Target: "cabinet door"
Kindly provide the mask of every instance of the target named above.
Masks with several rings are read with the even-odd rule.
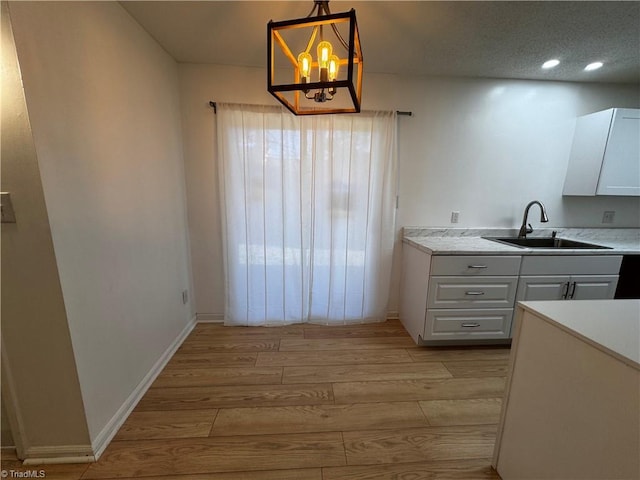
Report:
[[[562,300],[567,294],[569,286],[570,276],[520,276],[516,297],[516,301],[551,300]]]
[[[596,194],[597,187],[613,115],[615,109],[609,109],[604,111],[578,117],[576,121],[574,136],[562,195],[592,196]]]
[[[618,275],[612,275],[600,276],[596,275],[594,276],[572,276],[569,294],[569,298],[578,300],[589,299],[613,299],[617,285]]]
[[[616,109],[611,126],[597,188],[596,195],[636,196],[640,195],[640,110],[634,109]]]

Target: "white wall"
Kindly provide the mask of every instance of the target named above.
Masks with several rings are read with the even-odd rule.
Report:
[[[460,211],[460,226],[483,226],[512,227],[521,223],[524,206],[531,200],[538,199],[546,204],[551,227],[600,227],[603,210],[616,210],[616,227],[640,227],[640,203],[638,198],[603,197],[595,199],[561,197],[576,116],[615,106],[637,107],[639,103],[638,89],[633,87],[603,86],[570,83],[498,80],[409,79],[401,82],[399,103],[414,111],[414,117],[401,123],[400,132],[401,164],[399,225],[449,226],[451,211]]]
[[[639,107],[638,87],[513,80],[434,78],[397,78],[393,76],[367,74],[363,86],[363,109],[412,110],[413,117],[399,117],[399,207],[396,226],[478,226],[519,227],[525,204],[537,198],[546,204],[551,227],[599,227],[604,210],[616,210],[615,227],[640,227],[640,201],[636,198],[565,198],[561,195],[576,116],[611,107]],[[185,159],[197,313],[223,313],[223,274],[214,131],[215,117],[208,105],[208,100],[245,103],[278,104],[266,91],[266,73],[263,69],[208,65],[180,64],[180,71]],[[389,311],[397,311],[398,291],[392,291],[389,305]],[[451,210],[461,211],[458,225],[449,223]],[[394,261],[394,278],[399,280],[399,261]],[[395,260],[399,260],[399,249],[397,244]]]
[[[42,447],[81,454],[91,454],[89,437],[64,303],[39,170],[6,3],[2,1],[2,85],[1,152],[2,190],[11,193],[17,223],[3,223],[1,230],[1,242],[2,384],[2,445],[17,445],[20,455],[33,455]]]
[[[177,64],[116,2],[10,2],[10,9],[46,202],[91,442],[103,439],[115,414],[193,317],[191,304],[182,305],[182,291],[190,288],[190,278]]]

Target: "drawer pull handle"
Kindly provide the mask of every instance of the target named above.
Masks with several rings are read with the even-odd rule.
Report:
[[[460,325],[464,328],[473,328],[480,327],[480,324],[478,323],[463,323]]]
[[[467,291],[466,290],[465,295],[472,296],[480,296],[486,294],[482,291]]]
[[[484,269],[488,267],[485,265],[468,265],[468,268],[473,269]]]

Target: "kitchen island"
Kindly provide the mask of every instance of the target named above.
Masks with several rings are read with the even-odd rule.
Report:
[[[640,479],[640,300],[586,300],[569,302],[554,301],[522,302],[517,307],[509,373],[495,448],[493,465],[504,480],[523,479]]]

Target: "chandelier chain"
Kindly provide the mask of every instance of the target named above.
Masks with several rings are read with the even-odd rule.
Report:
[[[317,16],[321,16],[324,11],[324,15],[330,15],[329,0],[314,0],[314,5],[312,9],[306,18],[309,18],[315,13],[317,8]],[[339,32],[335,24],[331,24],[332,29],[334,33],[344,48],[348,51],[349,47],[347,43]],[[309,52],[314,41],[317,33],[317,27],[315,27],[306,49],[305,51]],[[323,36],[322,25],[320,28],[320,37],[323,41]]]

